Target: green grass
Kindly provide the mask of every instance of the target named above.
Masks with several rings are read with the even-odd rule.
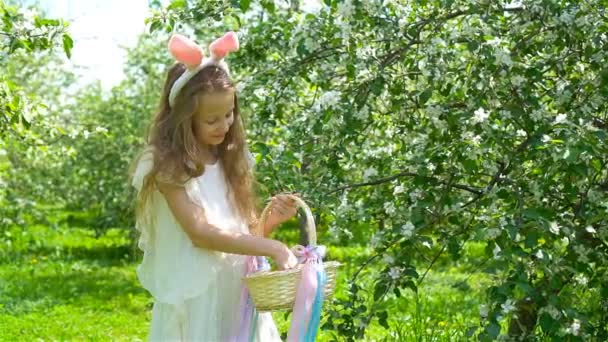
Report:
[[[52,229],[42,226],[33,226],[24,231],[17,228],[1,233],[0,240],[0,341],[45,340],[139,341],[147,338],[153,300],[137,281],[135,269],[142,255],[133,252],[126,230],[114,229],[97,238],[90,230],[75,228]],[[374,320],[368,328],[366,341],[452,341],[467,340],[466,330],[478,324],[478,309],[483,292],[489,281],[487,274],[470,272],[472,261],[466,260],[458,265],[440,259],[436,270],[430,271],[417,296],[410,290],[404,291],[401,298],[393,297],[376,305],[388,310],[391,329],[387,331]],[[340,261],[344,264],[339,273],[337,296],[344,297],[347,280],[370,252],[364,246],[334,247],[330,250],[332,259]],[[289,323],[289,315],[275,312],[274,316],[281,331],[286,333]],[[318,341],[334,340],[332,331],[321,331]],[[372,266],[370,270],[362,273],[363,281],[370,284],[370,274],[377,271],[378,266]],[[480,253],[478,246],[470,245],[468,254]],[[288,236],[284,239],[293,244],[295,237]],[[464,279],[469,286],[461,286]]]

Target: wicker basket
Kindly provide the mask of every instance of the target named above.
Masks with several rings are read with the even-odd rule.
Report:
[[[244,279],[250,292],[252,298],[257,310],[261,312],[270,311],[291,310],[295,301],[297,285],[300,278],[302,264],[292,269],[279,271],[262,271],[247,275]],[[308,237],[310,246],[316,246],[316,228],[312,214],[309,207],[298,197],[291,195],[287,195],[296,201],[297,205],[305,211]],[[341,264],[337,262],[332,261],[323,263],[327,277],[327,280],[324,291],[324,296],[327,300],[332,296],[335,288],[336,280],[336,270]],[[270,202],[263,211],[256,230],[253,234],[262,237],[264,224],[271,206]]]

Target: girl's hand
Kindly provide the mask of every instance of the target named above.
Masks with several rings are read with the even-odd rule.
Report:
[[[297,257],[294,254],[287,246],[279,242],[277,243],[281,245],[272,253],[271,257],[275,262],[279,270],[284,270],[294,268],[298,263]]]
[[[294,200],[283,194],[279,194],[272,198],[271,206],[267,217],[265,223],[265,229],[266,235],[270,234],[276,227],[290,219],[296,215],[297,211],[295,200]]]

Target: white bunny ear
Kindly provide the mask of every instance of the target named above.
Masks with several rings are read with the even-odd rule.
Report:
[[[195,68],[200,65],[202,60],[204,56],[202,48],[197,44],[193,41],[182,35],[178,34],[173,34],[169,41],[168,46],[170,52],[174,57],[177,61],[183,63],[189,69]]]
[[[229,52],[233,52],[239,50],[239,44],[238,37],[234,31],[230,31],[220,38],[216,39],[213,43],[210,44],[209,49],[210,49],[212,58],[218,61],[224,58]]]

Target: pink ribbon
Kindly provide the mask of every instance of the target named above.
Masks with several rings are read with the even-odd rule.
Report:
[[[291,249],[297,257],[299,261],[303,265],[301,269],[301,277],[297,287],[292,319],[287,338],[287,342],[296,342],[303,341],[307,333],[307,329],[310,323],[312,309],[319,286],[318,279],[318,271],[319,263],[322,268],[322,258],[325,253],[325,246],[311,246],[305,247],[298,245]]]

